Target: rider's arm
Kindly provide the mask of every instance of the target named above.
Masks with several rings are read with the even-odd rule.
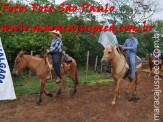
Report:
[[[127,39],[124,44],[125,45],[119,45],[120,48],[125,47],[127,47]]]
[[[62,43],[61,39],[59,38],[55,39],[57,40],[52,40],[51,46],[48,53],[51,53],[56,52],[61,50],[63,44]]]
[[[132,46],[128,46],[127,49],[135,52],[137,51],[138,42],[136,38],[134,38],[133,41],[133,45]]]

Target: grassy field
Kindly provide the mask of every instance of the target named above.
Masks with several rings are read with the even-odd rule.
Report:
[[[40,89],[40,83],[39,79],[34,75],[36,74],[32,74],[31,81],[30,83],[29,80],[29,76],[28,71],[29,73],[28,69],[25,74],[26,74],[24,79],[21,77],[17,77],[13,76],[13,81],[15,89],[16,95],[20,95],[31,94],[39,93]],[[92,69],[89,70],[88,75],[86,78],[85,69],[83,68],[78,68],[78,74],[79,84],[81,85],[86,84],[91,85],[102,84],[108,84],[114,80],[110,79],[106,79],[103,77],[111,77],[111,74],[108,73],[108,74],[101,73],[101,74],[98,73],[93,71]],[[46,89],[48,90],[52,90],[54,88],[58,89],[61,85],[61,83],[59,84],[55,83],[54,80],[49,80],[47,84],[46,85]],[[69,89],[73,88],[73,84],[72,80],[68,78],[68,74],[66,74],[67,81],[66,85],[65,90],[69,90]]]

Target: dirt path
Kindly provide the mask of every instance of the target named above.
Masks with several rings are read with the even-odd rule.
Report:
[[[135,102],[129,102],[125,94],[125,90],[128,82],[123,81],[121,85],[121,99],[117,102],[115,106],[110,106],[111,101],[113,97],[114,88],[115,88],[114,84],[106,85],[101,85],[89,86],[85,85],[81,86],[78,86],[78,92],[74,97],[72,94],[72,89],[69,93],[63,92],[58,100],[54,103],[54,97],[51,98],[44,96],[42,106],[35,106],[35,104],[38,99],[38,95],[18,96],[18,99],[16,101],[4,102],[0,102],[0,122],[12,121],[15,122],[55,122],[153,122],[153,93],[152,91],[154,86],[153,81],[153,76],[149,77],[142,73],[138,89],[138,93],[139,101]],[[160,122],[163,122],[163,107],[163,95],[161,95],[160,103]],[[163,88],[163,84],[161,81],[160,87]]]

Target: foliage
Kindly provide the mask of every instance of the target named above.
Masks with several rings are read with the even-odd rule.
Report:
[[[38,93],[39,95],[40,86],[40,82],[38,78],[36,76],[32,75],[31,80],[31,82],[27,81],[29,80],[28,74],[26,77],[25,75],[25,79],[23,79],[19,77],[13,77],[13,79],[16,95],[23,95],[30,94],[34,94]],[[89,85],[104,84],[108,84],[112,82],[113,82],[113,80],[105,79],[103,79],[101,78],[105,76],[105,74],[94,74],[94,72],[93,70],[89,70],[88,76],[86,78],[85,75],[85,69],[78,67],[79,71],[78,69],[78,76],[79,84],[82,85],[86,84]],[[52,80],[53,81],[48,81],[48,83],[46,83],[46,89],[48,90],[52,90],[54,87],[57,91],[61,85],[62,84],[57,84]],[[66,91],[70,89],[73,89],[73,84],[72,80],[68,79],[67,80],[66,87]],[[111,76],[111,74],[107,74],[107,76]]]
[[[86,10],[81,16],[79,13],[74,13],[76,14],[61,12],[57,13],[57,8],[53,0],[44,0],[42,1],[38,0],[34,0],[41,5],[47,4],[55,6],[53,12],[48,13],[40,12],[36,12],[32,13],[28,11],[24,13],[22,12],[13,13],[15,12],[8,12],[0,13],[0,26],[10,24],[15,25],[19,24],[23,25],[30,24],[31,26],[36,25],[44,26],[47,25],[77,25],[77,22],[80,22],[80,25],[100,25],[100,22],[97,21],[96,16]],[[35,32],[25,31],[23,32],[19,31],[13,32],[9,31],[5,32],[0,31],[0,35],[2,39],[3,46],[5,50],[11,69],[15,58],[19,51],[23,49],[29,54],[31,50],[36,54],[44,54],[45,50],[49,48],[52,38],[49,32]],[[103,47],[98,42],[100,32],[96,32],[93,38],[91,38],[91,32],[79,32],[76,38],[72,37],[76,32],[61,32],[63,36],[64,50],[71,56],[77,60],[77,63],[84,66],[86,61],[87,51],[90,51],[90,64],[94,66],[95,58],[98,54],[100,60],[103,54]],[[152,33],[143,34],[139,32],[136,36],[137,39],[138,37],[139,43],[138,53],[141,57],[145,56],[146,52],[150,51],[151,53],[154,48],[153,47]],[[122,11],[124,11],[123,16],[122,22],[116,19],[117,25],[124,24],[128,22],[128,20],[125,20],[130,9],[127,5],[121,6]],[[68,2],[73,3],[71,4],[80,6],[82,2],[88,3],[96,6],[101,4],[92,0],[89,1],[85,0],[68,0],[64,3]],[[127,32],[122,32],[120,33],[116,32],[116,35],[120,44],[123,44],[128,37]],[[157,21],[152,23],[153,24],[158,26],[155,28],[161,31],[163,25],[162,21]],[[4,0],[0,0],[0,4],[7,2]],[[15,3],[10,2],[9,5],[15,5]],[[26,3],[18,3],[17,1],[18,6]],[[111,24],[114,20],[110,19],[109,21]],[[122,16],[120,12],[116,14]],[[0,10],[2,10],[2,6],[0,6]],[[27,9],[30,9],[29,5]],[[114,11],[117,12],[119,11]]]

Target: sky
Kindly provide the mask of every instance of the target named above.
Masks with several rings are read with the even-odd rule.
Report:
[[[162,9],[162,11],[160,11],[160,12],[156,14],[151,17],[152,20],[160,19],[163,20],[163,4],[163,0],[155,0],[153,1],[158,1],[159,2],[159,6],[158,7]],[[59,4],[65,1],[66,0],[56,0],[56,4]],[[100,2],[100,0],[95,0],[98,2]],[[105,0],[102,0],[102,1],[106,1]],[[107,1],[108,1],[110,0],[106,0]]]
[[[150,0],[153,1],[158,1],[159,2],[159,6],[158,6],[161,10],[162,8],[162,11],[156,13],[155,15],[151,16],[151,19],[154,20],[160,19],[163,20],[163,4],[163,0]],[[59,4],[65,1],[66,0],[55,0],[56,4]],[[109,0],[96,0],[98,2],[103,1],[105,1],[103,2],[108,1],[109,4]],[[13,0],[14,2],[19,0]],[[29,0],[23,0],[26,1],[31,1]],[[7,0],[10,1],[12,0]]]

